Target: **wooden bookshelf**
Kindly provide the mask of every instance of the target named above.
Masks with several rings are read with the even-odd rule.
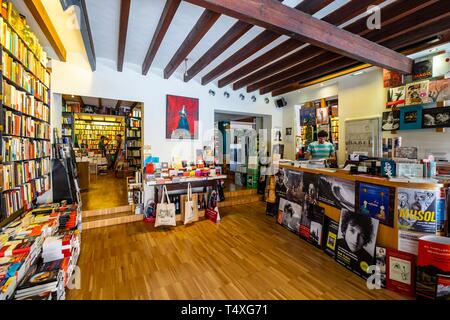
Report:
[[[127,116],[126,123],[126,154],[128,166],[137,170],[140,170],[142,166],[142,142],[141,138],[142,130],[142,113],[141,109],[136,107],[137,108],[133,108]]]
[[[39,44],[34,34],[28,33],[26,37],[21,32],[26,29],[23,25],[24,20],[19,19],[16,9],[8,8],[11,10],[2,10],[0,18],[1,40],[1,79],[0,86],[2,94],[0,108],[0,141],[1,163],[0,177],[1,183],[0,212],[0,227],[22,215],[38,197],[50,189],[51,158],[50,129],[50,72],[47,67],[47,55]]]

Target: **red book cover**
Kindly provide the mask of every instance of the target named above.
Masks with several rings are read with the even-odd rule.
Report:
[[[434,299],[437,298],[439,279],[443,279],[450,275],[450,238],[438,236],[430,236],[421,237],[419,240],[419,244],[417,266],[417,273],[416,292],[417,296],[430,299]],[[441,284],[446,281],[441,280]]]
[[[397,250],[388,248],[387,250],[386,265],[386,288],[393,291],[409,296],[415,296],[415,265],[416,259],[415,255],[406,252],[402,252]]]

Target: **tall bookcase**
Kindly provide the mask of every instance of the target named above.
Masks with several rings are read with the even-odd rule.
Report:
[[[31,33],[23,18],[13,7],[11,3],[3,3],[1,7],[0,27],[1,69],[2,80],[0,86],[2,97],[0,105],[0,148],[1,154],[0,163],[1,194],[0,201],[0,226],[7,224],[28,209],[37,198],[50,189],[51,158],[50,125],[50,73],[46,66],[47,56],[38,43],[35,35]]]
[[[126,119],[126,155],[129,168],[139,171],[142,166],[142,142],[141,138],[142,128],[142,112],[139,107],[135,107],[129,114]]]

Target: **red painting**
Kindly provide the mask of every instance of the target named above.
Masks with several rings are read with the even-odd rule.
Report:
[[[199,99],[192,98],[169,95],[167,95],[166,124],[166,139],[198,139],[199,102]]]

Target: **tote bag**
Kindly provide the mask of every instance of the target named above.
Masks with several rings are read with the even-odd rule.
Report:
[[[187,200],[184,204],[184,224],[187,224],[193,222],[198,221],[198,211],[197,202],[193,200],[192,189],[190,182],[188,185],[188,189]]]
[[[176,204],[170,203],[166,186],[164,184],[163,188],[163,192],[161,202],[157,206],[156,218],[155,223],[155,227],[162,226],[176,226],[175,205]],[[168,203],[164,203],[164,196],[166,196],[167,202]]]

